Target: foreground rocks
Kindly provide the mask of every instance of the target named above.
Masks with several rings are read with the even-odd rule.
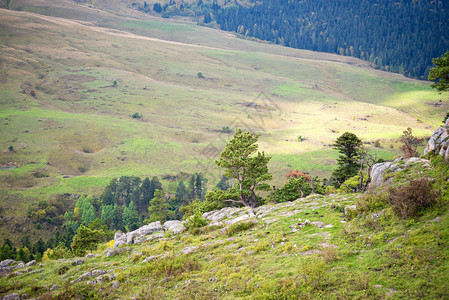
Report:
[[[407,159],[399,158],[391,162],[385,162],[376,164],[372,167],[371,174],[371,180],[370,187],[374,188],[387,184],[392,183],[395,177],[393,173],[401,171],[409,168],[415,165],[419,165],[423,168],[431,168],[430,161],[426,159],[416,157],[412,157]]]
[[[449,118],[445,121],[445,125],[437,129],[433,134],[429,140],[427,146],[424,151],[424,154],[431,152],[435,154],[443,156],[445,160],[449,160]]]

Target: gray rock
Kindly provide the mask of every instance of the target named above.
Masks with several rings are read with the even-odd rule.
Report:
[[[384,162],[382,163],[378,163],[374,165],[373,166],[371,172],[371,181],[370,186],[374,187],[381,186],[383,183],[383,175],[385,171],[389,168],[392,163],[393,162]]]
[[[209,282],[217,282],[218,281],[217,277],[211,277],[213,278],[209,278]]]
[[[134,231],[129,233],[130,235],[137,236],[144,236],[149,235],[155,232],[162,231],[163,231],[160,221],[155,221],[157,222],[153,222],[147,225],[145,225]]]
[[[55,284],[50,288],[50,291],[53,291],[59,289],[59,286]]]
[[[36,260],[33,260],[27,263],[26,264],[27,268],[28,267],[36,265]]]
[[[88,278],[92,277],[92,272],[87,272],[83,274],[76,279],[75,282],[78,282],[86,280]]]
[[[87,258],[92,258],[96,257],[94,254],[90,253],[89,253],[84,257]]]
[[[227,207],[220,210],[206,213],[203,214],[202,217],[212,222],[213,223],[217,222],[226,218],[228,218],[237,213],[245,212],[244,211],[244,210],[239,208],[231,207]]]
[[[101,275],[95,278],[95,282],[99,284],[100,284],[104,282],[109,282],[113,280],[115,278],[109,274],[103,274],[105,275]]]
[[[370,176],[371,176],[371,180],[370,187],[373,188],[381,186],[385,184],[391,183],[395,177],[391,177],[385,180],[384,175],[387,170],[390,173],[398,172],[409,168],[413,165],[419,164],[422,168],[431,168],[430,161],[428,160],[416,157],[405,159],[401,158],[397,159],[392,162],[387,162],[375,164],[372,168]]]
[[[197,246],[191,246],[187,247],[181,250],[180,252],[183,254],[189,254],[194,252],[198,250],[200,248]]]
[[[175,234],[178,234],[184,231],[185,229],[185,228],[182,221],[174,220],[170,221],[166,221],[163,225],[163,227],[166,231],[170,231]]]
[[[85,260],[83,259],[75,259],[72,264],[77,266],[85,263]]]
[[[112,282],[112,288],[114,289],[118,289],[120,286],[120,282],[116,281]]]
[[[15,261],[11,259],[7,259],[0,262],[0,268],[6,267],[14,263],[15,263]]]
[[[446,121],[445,126],[440,127],[436,130],[435,131],[429,140],[427,146],[424,151],[424,155],[430,152],[443,156],[445,160],[449,160],[449,117]]]
[[[26,266],[24,262],[20,261],[15,267],[16,268],[24,268]]]
[[[91,272],[91,273],[93,277],[95,277],[106,274],[106,271],[105,271],[101,269],[97,269]]]
[[[146,263],[154,260],[159,257],[157,256],[150,256],[146,258],[143,260],[143,263]]]
[[[230,225],[234,224],[238,222],[250,219],[250,216],[248,215],[242,215],[242,216],[232,219],[229,220],[225,222],[225,224]]]
[[[116,248],[122,245],[126,244],[127,237],[125,233],[120,232],[116,232],[114,238],[114,248]]]
[[[20,295],[17,293],[12,293],[7,295],[6,295],[1,299],[4,300],[20,300]]]
[[[112,249],[107,251],[105,256],[107,257],[111,257],[114,256],[119,253],[117,250]]]

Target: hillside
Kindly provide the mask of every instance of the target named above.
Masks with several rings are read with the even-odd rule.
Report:
[[[68,299],[81,297],[87,299],[289,299],[349,298],[354,299],[434,299],[447,297],[449,218],[447,210],[447,163],[440,158],[431,157],[432,162],[414,159],[415,163],[407,163],[410,167],[391,174],[395,179],[393,185],[400,188],[384,187],[365,194],[337,195],[322,196],[314,195],[294,201],[250,209],[228,208],[204,214],[206,224],[189,221],[184,223],[188,230],[178,221],[165,223],[163,228],[159,222],[152,223],[124,237],[118,232],[114,241],[100,245],[99,249],[81,258],[71,258],[61,249],[48,252],[42,263],[31,262],[27,265],[12,261],[1,262],[0,295],[11,297],[34,297]],[[406,217],[398,213],[390,200],[403,193],[401,186],[415,179],[424,177],[432,178],[444,197],[433,207],[422,210],[416,215]]]
[[[337,154],[330,148],[333,141],[345,131],[354,132],[367,143],[378,141],[382,147],[377,149],[382,157],[389,159],[397,155],[398,144],[396,140],[405,128],[412,127],[415,134],[423,137],[431,134],[447,111],[447,97],[431,91],[428,83],[373,69],[369,63],[354,58],[294,49],[242,40],[229,34],[198,26],[189,21],[160,19],[126,8],[121,1],[113,2],[117,10],[65,0],[49,1],[8,1],[9,10],[0,8],[1,85],[0,140],[2,145],[0,179],[2,236],[16,238],[25,232],[38,236],[50,234],[51,227],[43,231],[35,228],[26,217],[29,206],[61,194],[100,194],[111,179],[122,176],[155,176],[179,179],[184,174],[203,172],[209,181],[209,189],[218,181],[220,172],[213,163],[231,135],[224,130],[227,126],[232,131],[240,127],[260,134],[260,148],[273,157],[269,166],[274,178],[271,185],[284,184],[284,174],[295,168],[319,176],[330,176]],[[174,194],[173,185],[167,180],[162,183],[168,194]],[[298,136],[307,138],[299,143]]]

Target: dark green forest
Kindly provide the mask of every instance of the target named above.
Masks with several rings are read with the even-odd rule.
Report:
[[[170,4],[161,5],[157,3],[152,9],[166,18],[173,14],[202,16],[202,23],[228,31],[236,32],[241,37],[257,39],[295,48],[332,53],[355,57],[370,61],[377,67],[389,71],[400,73],[413,78],[426,79],[432,65],[431,58],[440,56],[449,49],[449,1],[439,0],[400,0],[396,1],[382,0],[344,0],[340,1],[328,0],[310,0],[292,1],[270,0],[258,1],[252,0],[248,3],[241,4],[236,2],[226,1],[221,7],[214,1],[199,1],[195,6],[171,0]],[[148,12],[151,7],[145,6],[140,9]]]

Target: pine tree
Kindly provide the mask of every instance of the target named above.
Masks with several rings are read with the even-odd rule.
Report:
[[[166,201],[163,191],[162,191],[158,189],[155,191],[154,198],[150,201],[150,205],[148,208],[149,213],[149,217],[148,221],[151,222],[160,221],[162,222],[168,219],[172,214],[169,209],[169,205]]]
[[[257,152],[258,146],[256,143],[258,139],[258,135],[253,134],[249,132],[243,132],[240,128],[228,143],[222,152],[220,157],[216,162],[217,166],[224,168],[225,172],[224,175],[230,178],[235,178],[237,182],[239,198],[233,201],[250,207],[254,207],[258,205],[258,198],[255,191],[257,189],[267,190],[271,188],[263,182],[269,180],[273,177],[269,172],[268,167],[268,163],[272,157],[266,157],[264,153]]]
[[[138,213],[137,208],[134,203],[135,202],[130,202],[129,206],[123,206],[123,211],[122,215],[123,225],[129,230],[127,231],[132,231],[138,228],[140,224],[139,214]]]
[[[344,181],[358,174],[359,166],[358,160],[360,153],[360,148],[362,144],[361,140],[354,134],[349,132],[345,132],[335,141],[334,145],[334,149],[338,150],[342,154],[337,158],[338,166],[337,168],[332,174],[335,180],[335,184],[338,188]]]

